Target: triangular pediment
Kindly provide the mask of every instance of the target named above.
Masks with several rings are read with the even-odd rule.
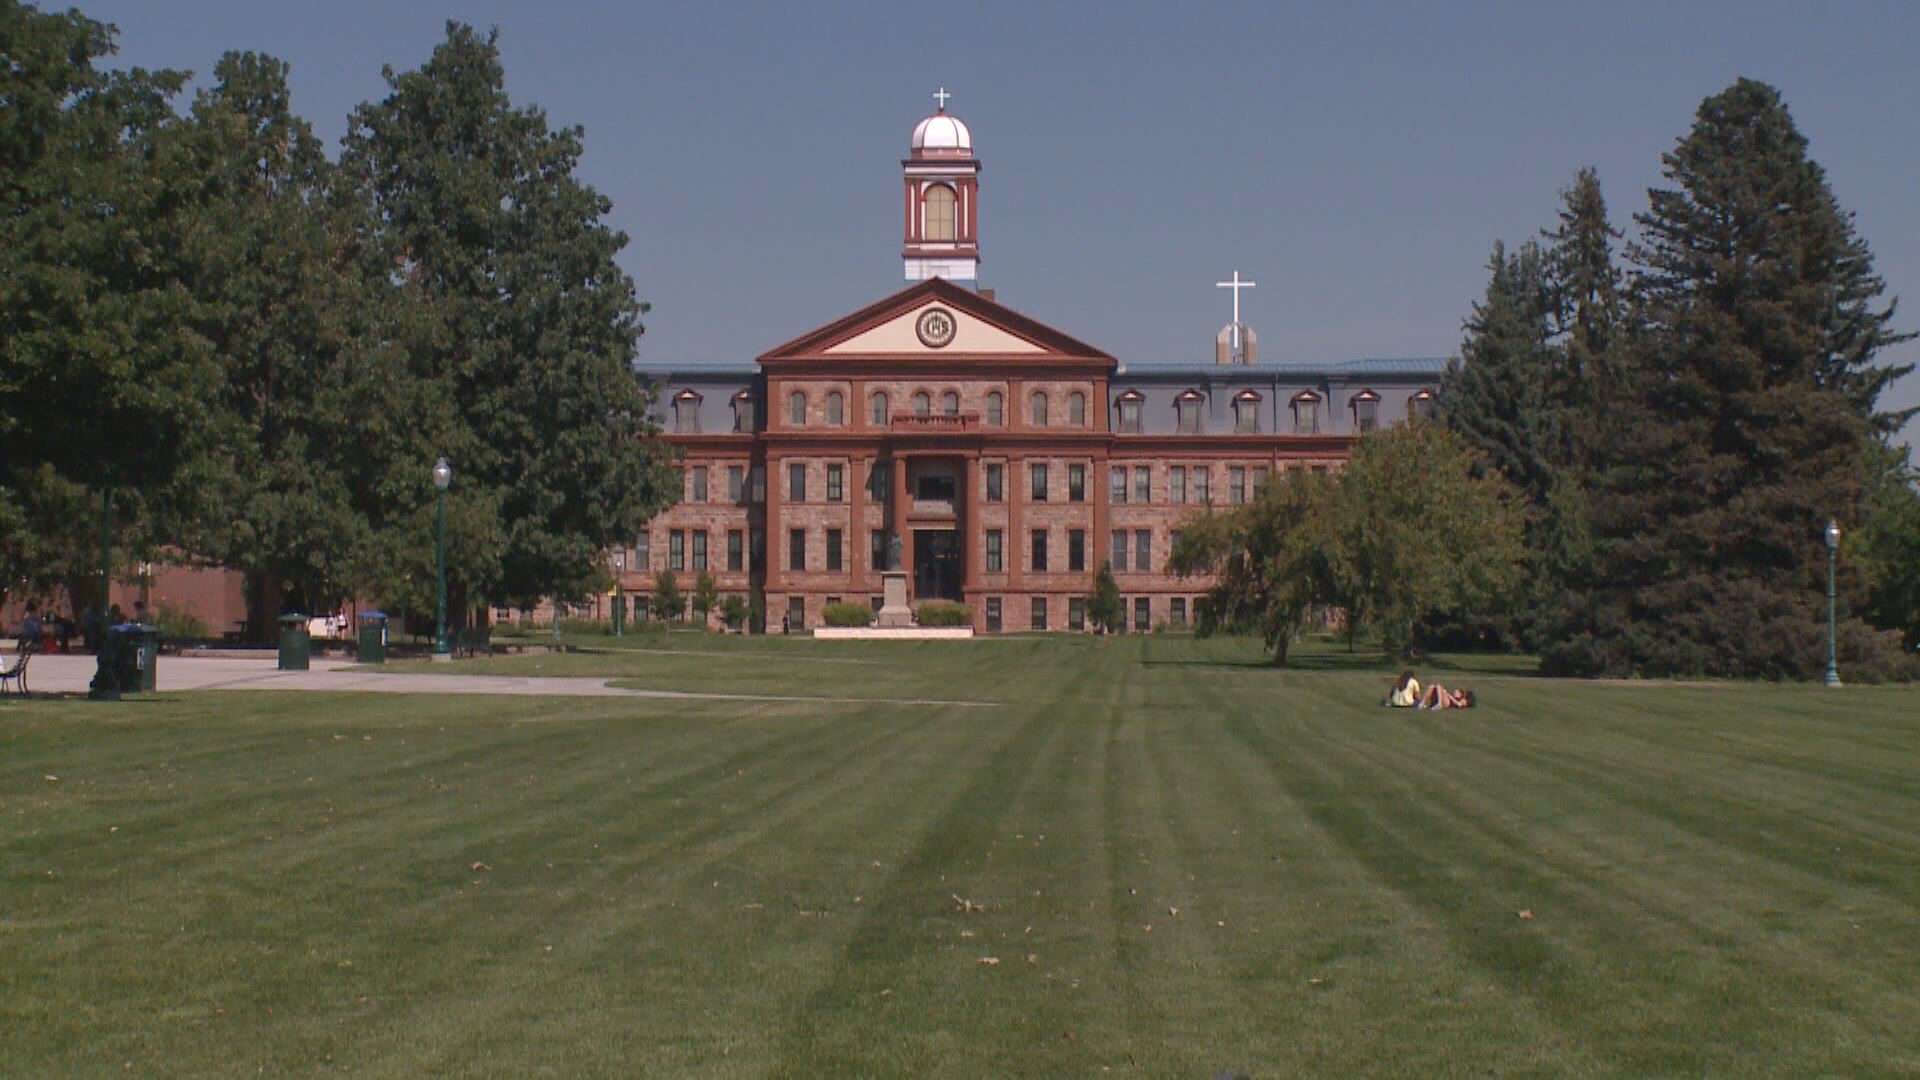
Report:
[[[760,356],[759,361],[840,359],[935,360],[946,358],[1026,360],[1092,359],[1113,362],[1107,354],[963,287],[935,278],[915,285]]]

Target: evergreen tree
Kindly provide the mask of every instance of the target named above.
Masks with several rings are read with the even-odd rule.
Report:
[[[1438,400],[1437,415],[1492,468],[1523,492],[1529,504],[1542,504],[1558,470],[1558,419],[1549,391],[1556,381],[1559,364],[1550,340],[1552,304],[1546,254],[1531,242],[1512,255],[1497,241],[1489,261],[1490,277],[1484,299],[1474,305],[1459,358],[1447,366]]]
[[[388,75],[389,97],[355,110],[340,166],[358,185],[376,265],[406,298],[408,313],[395,329],[410,354],[412,376],[444,387],[450,413],[425,422],[426,432],[462,477],[466,547],[497,550],[497,560],[475,560],[463,585],[491,598],[523,605],[542,595],[583,596],[596,580],[598,556],[667,503],[671,479],[648,419],[649,392],[632,369],[641,312],[632,282],[613,259],[627,238],[604,224],[608,201],[574,177],[583,144],[579,128],[550,129],[542,112],[510,103],[494,38],[450,22],[446,39],[419,71]]]
[[[1573,186],[1563,191],[1557,226],[1542,233],[1547,241],[1552,316],[1556,337],[1562,344],[1557,376],[1551,383],[1551,403],[1564,417],[1562,437],[1575,439],[1579,418],[1619,375],[1613,352],[1623,311],[1621,274],[1614,261],[1614,243],[1623,235],[1610,224],[1598,174],[1591,166],[1578,171]]]
[[[1862,460],[1868,438],[1885,419],[1874,412],[1876,394],[1892,376],[1861,340],[1844,357],[1836,352],[1834,310],[1853,313],[1854,327],[1877,326],[1884,345],[1890,308],[1872,311],[1880,291],[1864,252],[1774,89],[1745,79],[1702,103],[1693,129],[1664,160],[1671,188],[1652,190],[1639,242],[1630,248],[1641,326],[1619,392],[1606,401],[1608,455],[1597,470],[1588,510],[1595,547],[1594,573],[1544,657],[1551,670],[1814,677],[1825,663],[1825,571],[1818,538],[1829,515],[1848,530],[1862,519]],[[1842,641],[1857,661],[1887,648],[1851,618]],[[1860,591],[1857,573],[1841,580],[1849,608]]]
[[[1089,622],[1102,634],[1124,629],[1125,620],[1123,603],[1109,563],[1103,561],[1096,573],[1093,589],[1086,599],[1086,611]]]
[[[711,572],[703,571],[698,576],[692,598],[692,607],[704,627],[719,601],[717,582]]]
[[[677,576],[672,570],[662,570],[656,577],[652,602],[655,617],[668,622],[678,621],[684,618],[686,611],[686,602],[678,584]]]

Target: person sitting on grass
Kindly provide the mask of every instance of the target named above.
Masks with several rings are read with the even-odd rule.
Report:
[[[1421,697],[1417,708],[1424,709],[1448,709],[1471,708],[1475,706],[1476,700],[1474,693],[1466,689],[1450,689],[1439,683],[1431,685]]]
[[[1388,697],[1386,703],[1389,707],[1403,708],[1416,706],[1421,696],[1421,687],[1413,671],[1407,670],[1400,675]]]

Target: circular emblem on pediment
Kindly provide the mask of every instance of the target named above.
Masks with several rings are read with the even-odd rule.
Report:
[[[941,308],[930,308],[920,315],[916,324],[916,332],[920,341],[929,348],[942,348],[952,342],[957,324],[951,313]]]

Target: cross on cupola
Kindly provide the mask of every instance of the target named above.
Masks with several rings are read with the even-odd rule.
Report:
[[[1216,342],[1216,361],[1220,364],[1251,364],[1255,361],[1257,336],[1252,329],[1242,324],[1240,312],[1240,290],[1256,287],[1256,282],[1241,279],[1239,271],[1235,269],[1231,280],[1216,282],[1216,287],[1232,290],[1232,321],[1218,334]]]
[[[946,112],[945,106],[952,96],[942,85],[933,95],[937,105],[936,113],[919,121],[910,139],[910,157],[902,162],[905,186],[905,232],[903,250],[905,280],[912,282],[938,277],[973,285],[978,271],[978,162],[974,156],[970,131],[965,123]]]
[[[937,103],[938,112],[944,113],[946,103],[952,95],[946,91],[942,85],[933,96]]]

